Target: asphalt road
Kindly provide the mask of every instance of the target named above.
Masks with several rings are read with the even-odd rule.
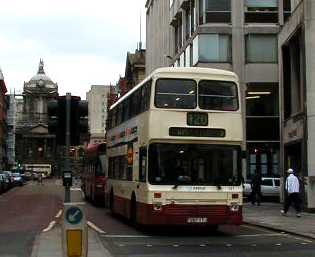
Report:
[[[315,243],[304,238],[245,225],[239,227],[233,226],[223,226],[216,232],[194,228],[188,229],[170,228],[160,227],[156,229],[141,230],[137,229],[121,218],[112,216],[106,209],[86,203],[86,218],[104,232],[99,234],[102,243],[114,257],[166,257],[170,256],[193,257],[215,256],[234,257],[310,257],[315,256]],[[43,186],[32,182],[25,186],[15,188],[4,194],[0,195],[0,257],[29,257],[36,237],[54,218],[57,212],[61,209],[64,196],[64,189],[59,181],[51,180],[46,180]],[[73,201],[82,201],[81,193],[78,187],[71,192]]]
[[[42,230],[47,227],[49,223],[54,217],[62,205],[62,190],[56,190],[55,180],[46,180],[42,186],[32,182],[22,187],[16,187],[3,194],[0,195],[0,257],[26,257],[30,256],[35,238]]]
[[[217,232],[213,232],[196,228],[186,229],[160,227],[156,229],[139,230],[130,225],[127,221],[119,217],[114,217],[107,211],[104,208],[96,207],[88,203],[86,207],[88,220],[92,222],[105,232],[99,235],[103,244],[114,257],[165,257],[169,256],[188,257],[202,257],[206,256],[223,257],[297,257],[310,257],[315,256],[315,246],[314,242],[308,239],[304,238],[247,225],[238,226],[221,226]]]

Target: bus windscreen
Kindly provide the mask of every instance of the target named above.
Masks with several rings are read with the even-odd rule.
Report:
[[[211,185],[215,186],[234,185],[240,185],[241,181],[241,169],[240,146],[232,146],[212,145],[206,144],[202,145],[198,144],[179,144],[155,143],[150,145],[149,150],[149,184],[170,185]]]

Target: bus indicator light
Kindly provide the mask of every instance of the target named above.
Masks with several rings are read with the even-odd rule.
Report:
[[[131,145],[128,146],[127,155],[127,161],[129,166],[132,166],[133,164],[133,146]]]
[[[161,198],[161,193],[159,192],[155,192],[154,194],[154,198]]]

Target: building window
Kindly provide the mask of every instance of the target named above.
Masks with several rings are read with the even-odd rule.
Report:
[[[279,108],[278,105],[279,101],[278,90],[278,84],[272,83],[267,84],[265,83],[251,83],[247,85],[246,100],[246,126],[247,140],[262,141],[279,141],[280,137],[279,132],[280,134]],[[262,130],[265,133],[261,133]]]
[[[207,23],[230,23],[231,21],[231,0],[199,0],[200,12],[200,24]]]
[[[169,4],[170,8],[173,6],[174,0],[169,0]]]
[[[191,47],[192,46],[188,45],[185,51],[185,67],[190,67],[191,65],[191,59],[190,55]]]
[[[203,35],[199,35],[199,42],[198,40],[199,45],[198,46],[199,62],[231,62],[231,39],[230,35],[216,34],[201,34]]]
[[[249,63],[277,63],[277,58],[278,52],[277,35],[273,34],[249,34],[246,38],[246,62]]]
[[[183,32],[182,19],[182,15],[180,14],[177,19],[177,23],[174,26],[174,33],[175,53],[177,53],[180,49],[182,47],[183,41]]]
[[[283,9],[284,21],[288,21],[287,20],[291,15],[291,0],[284,0],[283,3]]]
[[[252,177],[257,170],[263,176],[270,176],[275,177],[280,176],[279,163],[280,156],[279,153],[280,143],[271,143],[247,143],[248,159],[248,172],[247,177]]]
[[[299,29],[290,39],[287,44],[282,46],[282,60],[283,66],[282,70],[284,99],[283,97],[284,111],[284,118],[287,119],[299,113],[304,111],[304,105],[303,107],[304,99],[304,81],[303,74],[305,74],[305,65],[303,60],[305,55],[302,45],[304,40],[303,35],[302,29]]]
[[[193,44],[190,45],[189,61],[189,66],[192,67],[193,65]]]
[[[278,23],[278,0],[245,0],[245,23]]]
[[[279,103],[278,84],[268,83],[251,83],[247,85],[246,100],[246,116],[272,116],[279,117]]]
[[[190,16],[191,14],[190,9],[187,9],[185,12],[185,28],[186,40],[188,40],[190,36],[191,22],[191,16]]]
[[[185,67],[185,50],[180,56],[180,67]]]
[[[191,11],[190,17],[191,19],[190,26],[191,24],[191,36],[194,32],[196,27],[195,20],[196,22],[196,14],[195,1],[193,0],[191,2],[190,12]]]

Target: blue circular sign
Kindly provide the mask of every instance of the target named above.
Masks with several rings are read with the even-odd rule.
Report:
[[[76,224],[80,223],[83,217],[83,213],[82,213],[81,209],[80,209],[77,207],[73,207],[69,208],[66,212],[66,220],[71,224]]]

